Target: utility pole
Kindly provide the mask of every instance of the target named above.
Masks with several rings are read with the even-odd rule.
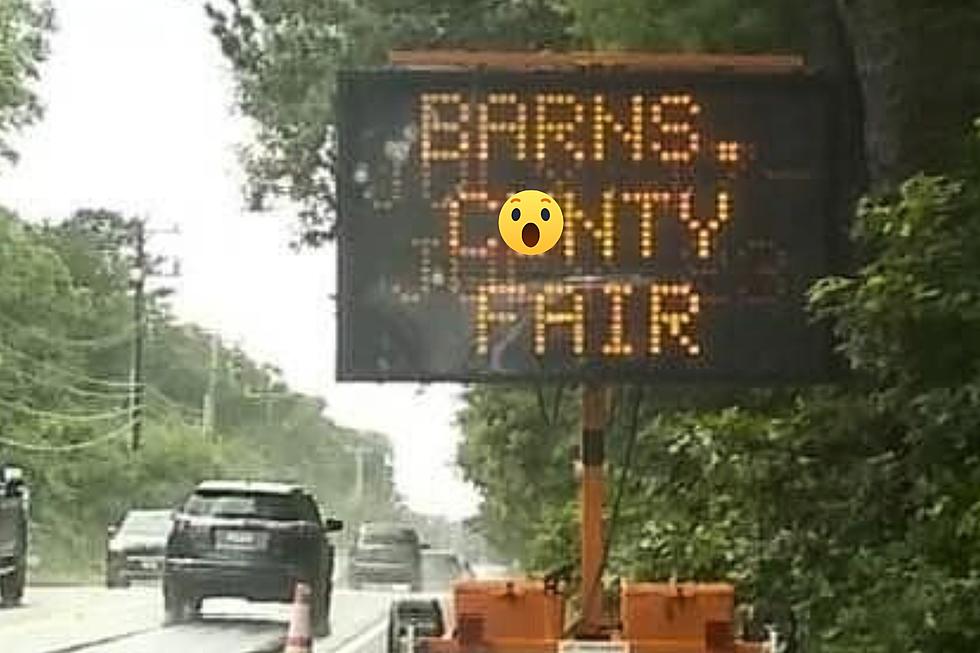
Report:
[[[356,458],[355,496],[357,501],[360,502],[364,499],[365,461],[365,456],[367,449],[362,446],[357,446],[354,450]]]
[[[141,447],[141,435],[144,397],[143,376],[144,318],[144,295],[147,272],[145,226],[141,218],[133,222],[135,246],[135,264],[131,274],[131,281],[133,285],[133,301],[134,337],[132,353],[130,387],[131,446],[134,452]]]
[[[286,399],[292,394],[286,390],[286,392],[273,390],[279,381],[278,372],[274,377],[267,370],[266,374],[264,390],[256,391],[251,391],[247,385],[244,388],[244,397],[261,401],[264,413],[264,424],[271,424],[274,416],[272,410],[274,402]]]
[[[580,535],[582,582],[582,615],[577,634],[582,638],[598,636],[604,627],[603,620],[602,572],[604,543],[603,522],[604,475],[603,468],[605,459],[604,446],[609,410],[609,397],[607,389],[593,384],[586,384],[583,389],[582,404],[582,424],[580,454],[582,473],[580,488]]]
[[[272,420],[272,406],[273,402],[276,398],[273,389],[275,382],[272,376],[268,376],[266,380],[266,388],[262,400],[264,412],[264,421],[266,425],[271,424]]]
[[[373,452],[372,448],[362,444],[342,447],[349,453],[353,454],[355,458],[355,472],[354,487],[352,493],[351,498],[359,504],[364,498],[366,486],[366,454]]]
[[[202,434],[205,440],[214,435],[215,412],[215,405],[220,342],[216,332],[211,334],[210,347],[210,355],[208,385],[203,399],[202,414]]]
[[[147,289],[147,283],[151,276],[178,276],[179,272],[176,263],[171,274],[160,274],[156,269],[165,259],[151,256],[147,252],[147,237],[156,234],[180,234],[179,227],[173,227],[163,230],[147,230],[145,218],[136,218],[129,222],[130,240],[135,252],[130,271],[130,282],[133,292],[133,339],[130,375],[129,408],[131,424],[131,447],[134,452],[141,448],[145,398],[144,357],[147,324],[145,315],[147,298],[153,301],[159,292],[153,288]]]

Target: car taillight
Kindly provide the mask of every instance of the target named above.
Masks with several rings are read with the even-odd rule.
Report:
[[[211,542],[211,529],[208,525],[197,524],[187,517],[177,517],[174,521],[173,533],[175,538],[186,543],[196,546],[210,546]]]
[[[191,524],[188,528],[191,541],[197,546],[201,546],[210,547],[212,544],[211,532],[212,530],[209,526],[197,524]]]
[[[288,522],[290,523],[279,524],[272,528],[272,532],[278,536],[278,539],[291,542],[304,541],[317,537],[321,532],[317,525],[306,522]]]

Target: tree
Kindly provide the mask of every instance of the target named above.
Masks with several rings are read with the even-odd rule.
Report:
[[[53,28],[53,10],[45,0],[5,0],[0,6],[0,156],[10,161],[16,160],[16,153],[6,139],[6,135],[32,123],[40,117],[42,110],[38,96],[32,87],[40,75],[40,65],[48,54],[48,37]]]
[[[980,27],[980,7],[968,0],[939,3],[917,0],[898,2],[891,0],[863,0],[859,2],[820,1],[834,5],[845,27],[861,88],[864,111],[864,134],[871,178],[874,183],[895,186],[901,180],[920,171],[936,174],[947,171],[961,155],[980,96],[980,40],[976,36]]]
[[[847,3],[830,0],[810,0],[806,3],[762,2],[749,7],[731,0],[699,0],[695,2],[578,0],[397,2],[381,0],[352,4],[278,1],[256,3],[228,0],[207,6],[213,29],[237,75],[241,109],[258,125],[257,144],[245,155],[256,205],[277,194],[302,203],[300,227],[304,241],[316,245],[330,236],[334,210],[332,122],[333,79],[340,66],[381,62],[388,48],[465,46],[471,48],[552,48],[580,47],[761,52],[806,51],[812,64],[832,72],[843,88],[845,137],[857,146],[866,141],[865,159],[872,182],[893,184],[916,170],[939,171],[956,155],[972,111],[980,97],[980,45],[974,37],[980,26],[980,11],[968,0],[939,4],[918,0],[899,4],[893,0],[865,0]],[[854,186],[852,200],[865,184],[861,166],[844,173]]]
[[[527,556],[527,562],[539,562],[546,565],[560,560],[536,553],[527,543],[537,537],[541,524],[553,522],[552,515],[574,495],[572,439],[577,412],[573,400],[579,395],[569,396],[557,407],[558,422],[550,424],[543,420],[535,396],[522,388],[505,389],[475,387],[468,390],[465,400],[466,406],[457,419],[465,436],[458,446],[457,458],[466,480],[474,484],[483,496],[480,512],[479,529],[497,550],[514,558]]]
[[[670,0],[624,0],[617,2],[602,0],[567,0],[573,16],[572,31],[596,49],[637,49],[650,51],[733,52],[776,52],[799,51],[806,43],[806,24],[802,19],[804,12],[801,4],[768,0],[748,5],[727,0],[697,0],[682,3]]]
[[[567,9],[557,0],[533,0],[526,2],[501,2],[497,0],[439,0],[435,2],[378,0],[354,3],[322,2],[315,0],[243,3],[239,0],[226,0],[206,5],[212,28],[236,74],[240,108],[256,125],[255,144],[245,151],[249,198],[256,209],[278,196],[300,203],[300,242],[316,246],[331,238],[336,208],[333,179],[336,156],[332,130],[334,81],[341,66],[382,63],[389,48],[468,46],[516,48],[528,46],[557,47],[569,42]]]
[[[0,210],[0,455],[25,469],[34,495],[32,518],[43,574],[68,572],[85,577],[98,569],[104,556],[105,527],[134,507],[172,507],[201,479],[218,476],[297,481],[313,489],[329,513],[346,519],[397,514],[400,508],[390,474],[379,473],[370,479],[366,500],[354,495],[354,449],[367,446],[382,460],[390,459],[390,446],[381,435],[344,428],[324,416],[324,400],[296,393],[278,378],[275,370],[218,341],[215,430],[203,438],[201,406],[211,372],[213,334],[194,324],[179,324],[166,305],[150,293],[147,297],[147,320],[144,428],[146,444],[138,453],[130,452],[129,369],[132,340],[132,300],[129,290],[131,222],[109,210],[82,210],[62,223],[31,226]]]
[[[810,64],[828,74],[840,93],[842,150],[854,154],[838,171],[848,187],[840,211],[855,216],[853,274],[824,280],[812,290],[815,314],[833,324],[852,375],[829,387],[727,397],[728,407],[644,403],[609,570],[647,579],[673,575],[736,580],[740,594],[791,635],[793,649],[826,653],[975,651],[980,643],[980,615],[976,604],[980,502],[977,441],[978,391],[976,334],[980,181],[976,138],[965,136],[980,93],[980,10],[975,3],[877,0],[754,3],[706,0],[692,2],[569,0],[549,6],[562,21],[556,46],[732,51],[805,51]],[[470,389],[460,421],[465,436],[457,455],[466,475],[484,494],[479,525],[495,543],[538,570],[566,562],[575,555],[574,490],[567,465],[578,412],[571,406],[560,411],[554,432],[528,388],[498,387]],[[439,29],[467,34],[459,13],[402,15],[397,4],[390,20],[368,34],[356,32],[351,21],[336,22],[337,54],[313,59],[346,63],[378,60],[387,46],[439,44]],[[271,79],[288,80],[291,69],[253,46],[249,62]],[[227,18],[218,31],[234,52],[245,30]],[[287,122],[245,109],[267,129],[280,129]],[[293,8],[292,19],[310,22],[309,8]],[[270,84],[261,95],[266,103],[282,101]],[[870,188],[874,193],[855,211],[856,197]],[[609,459],[617,466],[618,427]],[[330,191],[329,166],[322,166],[325,191]],[[329,214],[322,211],[316,227],[329,227]],[[241,83],[249,81],[246,67],[236,65]],[[322,103],[321,121],[329,122],[329,102]],[[480,20],[494,34],[492,13]],[[537,47],[533,35],[523,35],[525,47]],[[283,32],[299,33],[280,16]],[[285,2],[263,4],[287,12]]]

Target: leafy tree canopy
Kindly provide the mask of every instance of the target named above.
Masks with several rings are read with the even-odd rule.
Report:
[[[826,279],[811,291],[815,313],[833,324],[853,376],[837,385],[794,392],[750,394],[728,399],[739,407],[720,408],[648,397],[641,403],[637,445],[630,461],[608,571],[640,579],[686,578],[731,580],[761,619],[775,621],[799,651],[974,651],[980,642],[980,616],[969,596],[979,588],[980,489],[980,381],[975,333],[979,303],[980,251],[974,231],[980,223],[980,157],[956,177],[913,177],[892,194],[875,196],[861,203],[853,235],[867,262],[851,276]],[[466,474],[484,493],[478,522],[491,541],[537,570],[553,568],[574,560],[578,555],[575,498],[566,456],[577,429],[575,401],[563,406],[559,420],[564,439],[555,439],[526,388],[471,389],[461,421],[465,436],[458,456]],[[615,496],[629,430],[624,410],[633,401],[624,398],[609,431],[610,506]],[[971,145],[980,154],[980,130]]]
[[[41,116],[41,104],[33,87],[40,75],[40,65],[48,54],[48,38],[53,28],[53,12],[46,0],[4,0],[0,5],[0,157],[10,160],[16,160],[16,153],[3,136],[30,124]]]
[[[58,224],[27,225],[8,211],[0,211],[0,459],[26,468],[33,495],[32,522],[43,575],[70,573],[88,576],[103,560],[105,527],[133,507],[173,507],[196,482],[212,476],[299,481],[312,489],[329,512],[352,522],[401,514],[406,512],[394,490],[390,466],[391,446],[384,436],[342,427],[323,415],[324,401],[290,390],[275,370],[218,341],[213,430],[203,433],[202,400],[210,384],[213,335],[196,325],[177,322],[164,301],[166,293],[150,292],[146,302],[144,447],[130,452],[130,371],[133,334],[130,272],[132,257],[132,222],[108,210],[82,210]],[[361,494],[355,495],[355,450],[367,450]]]
[[[610,571],[643,578],[730,578],[764,620],[774,620],[790,635],[792,650],[840,653],[909,651],[973,653],[980,644],[980,614],[975,597],[980,581],[980,500],[976,323],[980,264],[974,232],[980,222],[980,157],[959,168],[958,154],[979,150],[975,136],[963,147],[965,129],[980,97],[980,11],[974,2],[895,2],[891,0],[738,3],[727,0],[624,0],[384,2],[335,3],[227,0],[211,8],[212,25],[237,73],[243,111],[257,122],[260,143],[247,157],[256,198],[282,194],[304,204],[300,228],[309,244],[329,238],[333,217],[332,78],[342,65],[380,62],[389,47],[629,48],[710,51],[803,51],[849,88],[851,104],[843,106],[875,192],[854,213],[855,273],[822,281],[811,291],[814,314],[832,324],[853,374],[837,385],[804,391],[716,396],[706,405],[700,396],[647,397],[640,405],[636,443],[610,558]],[[577,427],[575,394],[567,392],[555,418],[527,387],[470,389],[459,421],[465,435],[457,455],[466,475],[484,494],[478,525],[501,548],[539,571],[564,564],[577,555],[571,447]],[[609,441],[611,468],[619,471],[630,422],[621,409]],[[855,195],[863,189],[865,171],[859,166],[843,172]]]
[[[557,49],[571,42],[569,9],[556,0],[517,2],[494,0],[452,0],[424,1],[370,0],[355,3],[323,2],[316,0],[257,2],[226,0],[207,4],[213,30],[227,59],[233,64],[238,84],[239,104],[244,114],[255,121],[255,143],[244,153],[252,205],[258,208],[277,195],[301,203],[299,235],[305,244],[319,245],[331,236],[336,206],[333,189],[335,157],[332,135],[334,82],[337,71],[344,66],[382,62],[390,48],[452,47],[522,48],[529,44]]]

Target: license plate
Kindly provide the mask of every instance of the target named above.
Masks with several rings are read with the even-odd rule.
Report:
[[[620,640],[616,641],[596,641],[574,640],[563,640],[559,642],[558,653],[630,653],[630,649],[629,642]]]
[[[145,560],[140,562],[141,568],[145,570],[155,570],[160,567],[160,563],[156,561],[149,560]]]
[[[237,530],[218,530],[215,535],[215,544],[217,549],[241,551],[251,551],[266,550],[268,538],[268,533],[259,531]]]

